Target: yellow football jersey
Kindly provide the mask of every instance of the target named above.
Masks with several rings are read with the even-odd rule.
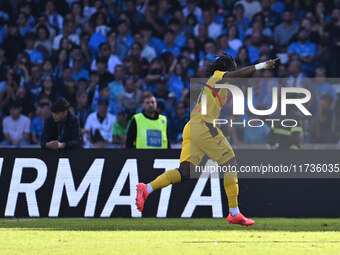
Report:
[[[226,102],[227,98],[228,89],[222,88],[216,90],[221,100],[219,100],[215,93],[211,89],[206,86],[204,89],[209,92],[213,97],[213,98],[207,93],[203,91],[199,94],[196,105],[190,115],[190,122],[195,123],[199,123],[203,120],[210,123],[213,123],[214,119],[218,119],[220,114],[221,109],[225,102]],[[216,83],[222,80],[227,71],[215,71],[213,75],[209,78],[206,84],[214,88]],[[202,109],[202,105],[201,98],[203,93],[207,94],[206,95],[206,116],[201,113]]]

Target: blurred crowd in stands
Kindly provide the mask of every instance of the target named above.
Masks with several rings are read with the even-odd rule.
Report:
[[[190,111],[189,77],[206,78],[206,67],[220,52],[227,52],[235,58],[239,68],[280,56],[280,62],[276,69],[256,72],[254,78],[267,77],[265,82],[253,83],[255,104],[257,108],[269,109],[270,105],[271,90],[276,78],[292,79],[288,86],[308,88],[312,93],[312,100],[308,106],[314,117],[301,119],[304,134],[303,143],[338,143],[340,136],[340,107],[336,86],[326,79],[340,77],[340,1],[288,0],[240,0],[80,0],[0,0],[0,118],[0,145],[24,146],[30,144],[39,144],[44,122],[50,114],[50,104],[63,96],[70,102],[72,112],[79,117],[86,147],[96,147],[96,141],[87,137],[89,130],[100,126],[115,147],[124,147],[126,134],[131,116],[141,111],[141,99],[148,94],[153,94],[157,99],[158,111],[168,118],[171,143],[180,143],[184,126],[189,119]],[[230,137],[231,143],[267,143],[267,136],[270,130],[269,126],[256,130],[249,128],[225,128],[226,135]],[[314,78],[309,82],[304,83],[304,77]],[[104,123],[102,116],[109,116]]]

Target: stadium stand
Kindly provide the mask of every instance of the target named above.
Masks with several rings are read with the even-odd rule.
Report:
[[[309,106],[314,117],[302,120],[303,133],[302,148],[325,148],[314,144],[328,144],[330,148],[338,148],[340,136],[340,79],[340,24],[340,1],[260,0],[225,1],[221,0],[83,0],[0,0],[0,143],[4,146],[37,146],[47,112],[46,105],[64,96],[71,104],[71,111],[81,119],[82,133],[86,135],[87,117],[98,110],[98,101],[107,98],[109,112],[115,120],[118,114],[124,112],[128,122],[132,115],[141,111],[141,98],[148,93],[156,96],[159,112],[167,117],[171,133],[171,142],[178,145],[181,141],[181,131],[190,114],[189,77],[207,77],[206,67],[222,51],[233,56],[240,67],[261,62],[271,58],[281,57],[280,65],[276,69],[262,71],[254,77],[278,78],[313,78],[309,88],[313,96],[313,104]],[[22,115],[31,119],[30,144],[8,140],[7,124],[13,104],[22,106]],[[248,139],[253,130],[227,127],[223,129],[232,144],[239,148],[250,146],[257,148],[268,148],[268,127],[262,130],[263,139]],[[255,105],[259,108],[268,108],[266,99],[271,92],[268,85],[261,83],[255,88],[261,95],[256,97]],[[126,88],[125,79],[134,79],[134,88]],[[116,139],[112,140],[120,149],[123,145]],[[290,86],[302,86],[295,83]]]

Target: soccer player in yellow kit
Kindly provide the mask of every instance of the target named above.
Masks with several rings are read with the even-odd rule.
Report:
[[[199,99],[190,116],[190,120],[183,129],[183,140],[179,168],[167,171],[148,184],[140,183],[137,186],[136,206],[139,211],[143,211],[144,207],[144,203],[148,196],[155,190],[163,188],[171,184],[177,183],[189,179],[190,175],[190,166],[197,166],[201,161],[205,153],[211,159],[216,162],[221,166],[237,166],[234,153],[232,148],[227,141],[221,130],[213,125],[213,120],[218,119],[222,105],[214,103],[213,98],[207,97],[207,115],[201,115],[201,103]],[[217,82],[223,79],[248,77],[257,70],[274,68],[276,62],[279,58],[254,65],[248,66],[236,71],[236,64],[234,59],[228,54],[225,53],[207,67],[207,72],[210,77],[206,84],[213,88]],[[237,174],[236,172],[229,172],[224,175],[224,186],[228,200],[229,210],[229,214],[226,220],[230,223],[248,226],[254,224],[254,221],[243,216],[239,211],[237,198],[239,192]],[[222,88],[218,92],[221,102],[226,103],[228,89]]]

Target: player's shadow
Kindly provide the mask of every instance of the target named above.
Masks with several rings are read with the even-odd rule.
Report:
[[[198,219],[187,219],[169,218],[165,219],[155,218],[70,218],[39,218],[19,219],[11,218],[9,219],[0,219],[0,228],[17,228],[23,230],[70,231],[217,231],[228,231],[232,230],[249,231],[281,231],[296,232],[305,231],[309,232],[326,231],[340,231],[340,219],[315,219],[317,218],[305,219],[273,218],[255,218],[255,225],[248,227],[237,225],[228,224],[225,218],[221,219],[202,218]]]

